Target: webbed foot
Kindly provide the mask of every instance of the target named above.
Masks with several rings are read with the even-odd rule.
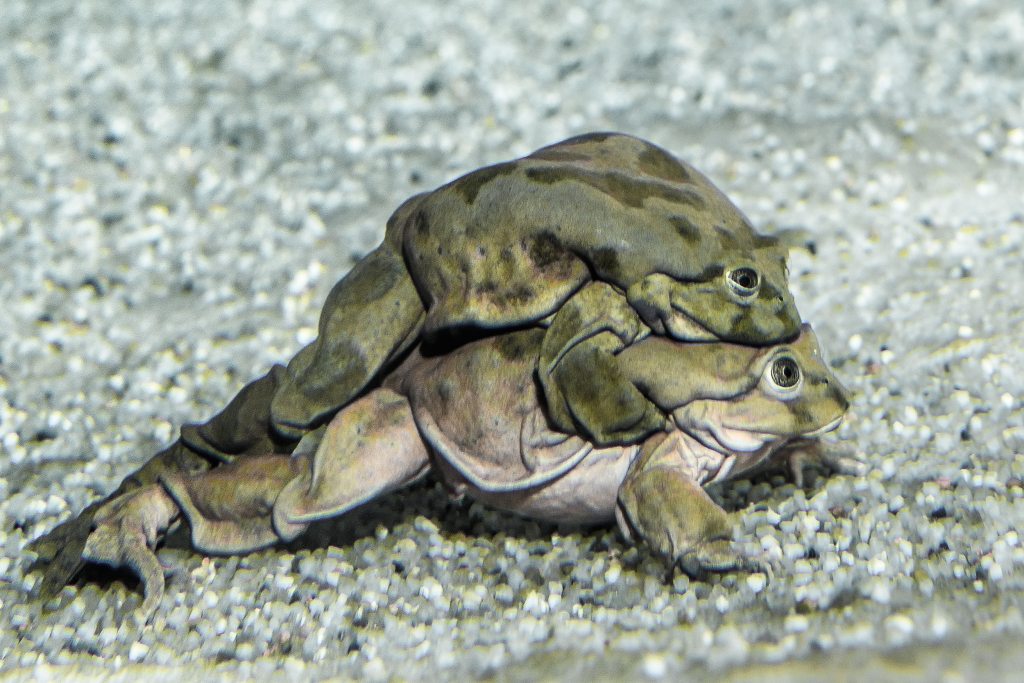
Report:
[[[96,512],[93,529],[85,543],[81,555],[82,559],[115,567],[127,567],[137,575],[143,585],[144,599],[137,613],[141,621],[147,621],[155,611],[163,597],[165,585],[164,570],[153,549],[163,533],[178,516],[178,508],[160,485],[149,485],[123,495],[106,504]]]
[[[42,577],[35,590],[37,599],[47,600],[57,595],[68,583],[72,581],[86,562],[82,555],[88,538],[95,527],[100,511],[106,510],[116,501],[145,485],[155,483],[163,472],[195,473],[210,468],[211,462],[179,440],[147,461],[143,466],[124,479],[117,490],[104,499],[93,502],[75,517],[63,522],[47,533],[31,542],[27,548],[37,554],[37,558],[29,568],[29,572],[42,572]],[[219,421],[219,416],[210,423]]]
[[[95,513],[101,505],[93,504],[82,511],[78,516],[63,522],[47,533],[29,543],[28,550],[37,553],[37,558],[29,567],[28,572],[42,571],[42,577],[36,588],[36,594],[40,599],[47,600],[58,594],[77,574],[84,565],[82,553],[91,530]]]
[[[788,444],[776,456],[784,461],[794,484],[799,488],[803,488],[805,482],[804,473],[806,469],[817,466],[822,467],[832,473],[854,476],[864,476],[870,469],[869,464],[850,450],[841,448],[833,444],[826,444],[817,440],[799,439]]]

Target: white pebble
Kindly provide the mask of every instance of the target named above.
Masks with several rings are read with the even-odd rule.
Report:
[[[134,642],[129,650],[129,659],[133,662],[139,662],[144,658],[149,651],[149,647],[141,642]]]
[[[809,627],[809,620],[805,615],[791,614],[785,618],[783,626],[788,633],[801,633],[806,631]]]
[[[668,668],[665,657],[659,654],[649,653],[644,656],[642,663],[643,674],[649,678],[658,679],[662,678],[667,674]]]

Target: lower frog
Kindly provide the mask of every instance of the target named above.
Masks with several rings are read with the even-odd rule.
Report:
[[[407,486],[434,469],[456,495],[468,495],[495,507],[539,519],[588,524],[617,521],[626,538],[644,541],[673,566],[692,573],[763,568],[762,562],[733,548],[731,517],[708,496],[702,486],[743,473],[774,458],[795,442],[802,451],[810,439],[838,427],[848,406],[848,394],[821,359],[815,335],[806,324],[795,341],[771,347],[753,347],[723,343],[687,344],[648,335],[615,354],[619,375],[641,390],[663,413],[662,429],[638,444],[601,447],[576,434],[554,431],[549,425],[542,391],[536,384],[536,371],[545,329],[532,328],[473,341],[441,355],[430,355],[420,346],[382,380],[381,385],[342,409],[329,423],[306,436],[292,454],[252,456],[200,474],[165,473],[158,483],[123,494],[100,509],[83,555],[90,561],[128,567],[139,575],[146,595],[141,614],[153,614],[164,593],[164,570],[153,551],[165,531],[184,518],[190,528],[193,547],[212,554],[242,553],[296,538],[312,522],[342,514],[382,494]]]

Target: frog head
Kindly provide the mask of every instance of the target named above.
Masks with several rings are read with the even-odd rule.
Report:
[[[654,273],[637,282],[627,290],[628,301],[655,333],[681,341],[726,341],[759,346],[793,339],[800,329],[800,318],[788,286],[788,274],[785,249],[769,238],[761,238],[755,248],[730,252],[696,281],[685,282],[662,273]]]
[[[838,427],[849,405],[849,394],[823,360],[816,337],[809,325],[803,324],[798,338],[791,343],[761,349],[748,368],[748,386],[730,399],[697,400],[675,408],[671,414],[676,425],[709,447],[720,452],[752,452],[799,437],[815,437]]]

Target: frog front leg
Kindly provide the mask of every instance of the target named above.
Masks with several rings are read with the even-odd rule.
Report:
[[[538,378],[544,393],[549,417],[555,428],[567,433],[579,433],[601,446],[632,443],[664,428],[666,416],[639,391],[620,369],[615,357],[619,351],[649,334],[649,329],[644,326],[623,295],[606,283],[595,282],[586,286],[566,302],[554,316],[543,340],[538,363]]]
[[[685,441],[688,437],[678,431],[670,434],[658,434],[648,440],[631,466],[619,490],[616,515],[623,534],[630,540],[642,539],[657,553],[690,576],[701,577],[710,572],[725,572],[734,570],[767,571],[758,559],[746,557],[734,547],[731,540],[733,525],[728,514],[711,499],[696,479]]]

